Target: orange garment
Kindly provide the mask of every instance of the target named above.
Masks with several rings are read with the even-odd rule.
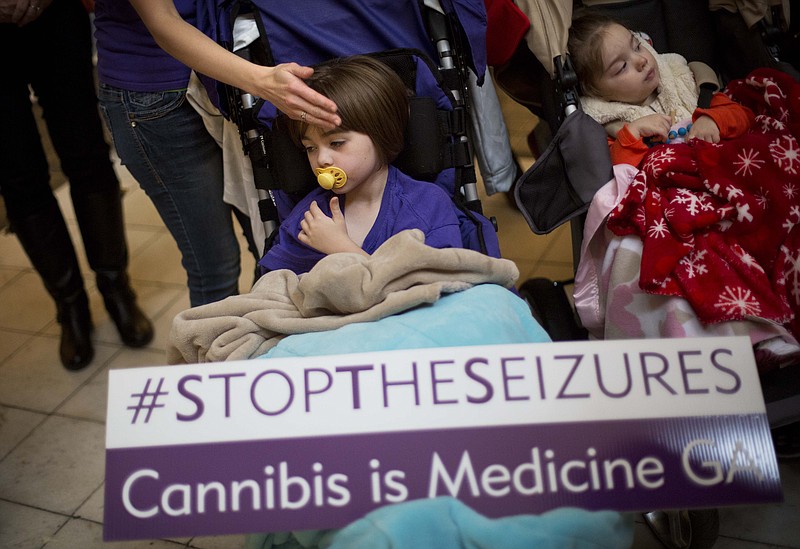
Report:
[[[696,109],[693,114],[692,119],[694,121],[701,116],[706,115],[712,118],[719,128],[721,139],[731,139],[743,135],[753,124],[755,117],[750,109],[733,101],[722,93],[715,93],[708,109]],[[612,164],[630,164],[638,167],[650,148],[642,139],[634,137],[626,124],[619,131],[616,139],[608,137]]]

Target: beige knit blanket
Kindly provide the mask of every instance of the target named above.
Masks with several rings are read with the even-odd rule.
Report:
[[[248,359],[263,355],[287,335],[336,329],[350,323],[375,321],[439,299],[442,294],[465,290],[477,284],[492,283],[511,288],[520,274],[512,261],[493,258],[468,249],[437,249],[424,245],[424,234],[418,230],[407,230],[393,236],[369,257],[351,253],[332,254],[323,259],[309,272],[299,276],[287,270],[272,271],[260,278],[249,294],[233,296],[221,301],[189,309],[177,315],[173,322],[167,353],[168,363],[176,364]]]

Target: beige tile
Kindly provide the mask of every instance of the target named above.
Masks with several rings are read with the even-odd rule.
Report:
[[[128,226],[125,231],[129,252],[129,263],[135,263],[138,255],[155,241],[164,231],[149,226],[135,227]]]
[[[70,514],[80,507],[103,482],[105,453],[104,444],[104,427],[98,423],[52,416],[39,427],[0,463],[0,493],[8,500],[59,513]]]
[[[52,535],[69,519],[61,515],[5,501],[0,498],[0,547],[7,549],[25,549],[41,547],[50,540]]]
[[[25,268],[31,268],[30,262],[17,238],[14,234],[0,231],[0,265],[7,266]]]
[[[40,277],[34,271],[26,271],[11,283],[4,286],[0,290],[0,327],[12,327],[19,330],[35,332],[40,330],[55,318],[56,312],[55,304],[46,291]]]
[[[41,423],[46,419],[45,415],[0,405],[0,461]]]
[[[497,218],[498,223],[498,227],[501,231],[505,226],[510,224],[528,227],[523,215],[512,201],[513,199],[509,193],[496,193],[490,197],[482,198],[484,210],[484,214],[489,217],[493,216]]]
[[[65,369],[60,362],[58,352],[58,338],[43,336],[34,336],[0,367],[0,375],[2,379],[0,386],[0,402],[7,405],[16,406],[47,413],[51,412],[56,408],[105,364],[118,349],[118,347],[95,343],[95,357],[92,363],[85,369],[75,372]]]
[[[32,336],[31,334],[19,333],[4,329],[0,329],[0,364],[25,344]]]
[[[498,237],[502,257],[513,260],[536,261],[541,258],[553,238],[551,235],[538,235],[533,233],[522,215],[509,201],[507,195],[498,193],[490,197],[482,198],[485,215],[496,217],[498,228]]]
[[[165,232],[158,235],[148,247],[140,251],[135,260],[129,266],[129,274],[133,279],[152,282],[158,282],[181,285],[186,285],[187,281],[186,274],[181,265],[179,251],[175,242],[170,234]]]
[[[76,220],[70,194],[70,189],[69,184],[62,184],[53,192],[59,204],[62,214],[68,225]]]
[[[129,188],[123,199],[124,217],[126,224],[130,228],[144,226],[158,228],[163,228],[164,224],[158,212],[150,199],[142,189],[138,188]]]
[[[572,244],[571,229],[569,224],[563,224],[548,235],[548,245],[542,257],[543,261],[568,263],[572,263],[573,259],[573,249]]]
[[[183,285],[177,285],[151,284],[144,282],[140,282],[134,286],[137,293],[140,306],[145,313],[152,319],[156,319],[168,313],[176,303],[180,302],[185,297],[188,304],[188,288]]]
[[[0,266],[0,290],[7,284],[13,284],[15,280],[21,276],[26,272],[32,271],[31,270],[30,266],[26,267],[12,267]]]
[[[177,293],[177,298],[165,309],[159,315],[154,321],[154,326],[155,334],[154,339],[149,346],[150,349],[156,349],[162,351],[166,351],[173,320],[176,315],[190,307],[190,303],[187,289]]]
[[[517,259],[514,261],[518,269],[520,274],[517,283],[517,287],[518,287],[527,280],[534,276],[534,273],[540,264],[536,261],[533,261]]]
[[[108,370],[138,367],[162,365],[166,365],[166,357],[163,351],[147,349],[130,349],[126,348],[114,357],[103,370],[93,377],[57,409],[57,413],[73,417],[92,420],[103,423],[106,419],[108,384]]]
[[[532,156],[521,156],[517,158],[519,164],[523,171],[527,171],[535,162],[535,158]]]
[[[104,519],[104,482],[95,491],[78,509],[74,514],[75,518],[81,518],[102,524]]]
[[[112,146],[110,155],[115,171],[120,182],[120,186],[127,191],[139,189],[139,186],[135,179],[125,166],[122,165],[118,155]]]
[[[540,261],[546,249],[548,238],[531,233],[522,228],[517,226],[505,232],[501,230],[499,236],[501,252],[502,256],[513,261]]]
[[[173,549],[186,546],[184,542],[178,542],[159,540],[143,541],[145,540],[116,542],[104,542],[102,536],[102,525],[82,519],[71,519],[47,544],[47,549],[140,549],[144,547],[155,549]]]

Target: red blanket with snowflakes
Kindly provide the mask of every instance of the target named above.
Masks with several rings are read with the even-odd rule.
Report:
[[[756,113],[755,126],[743,137],[715,144],[695,140],[688,143],[655,146],[649,153],[623,200],[609,216],[608,227],[617,235],[638,235],[644,241],[639,285],[648,293],[681,296],[689,301],[701,321],[711,323],[757,317],[785,324],[796,336],[800,336],[800,160],[800,85],[785,74],[760,68],[744,79],[731,82],[724,92]]]

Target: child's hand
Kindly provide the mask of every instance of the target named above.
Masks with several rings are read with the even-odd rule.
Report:
[[[706,115],[703,115],[693,122],[692,126],[688,134],[688,138],[690,140],[695,138],[712,143],[718,143],[720,140],[720,132],[718,127],[712,118]]]
[[[632,122],[628,123],[628,129],[635,138],[639,139],[647,137],[660,136],[666,139],[672,124],[671,116],[659,114],[651,114],[638,119]]]
[[[312,202],[301,223],[301,231],[298,235],[299,241],[327,255],[338,252],[353,251],[361,251],[360,247],[348,236],[344,217],[339,206],[339,197],[332,197],[330,204],[332,217],[328,217],[319,207],[316,201]]]

